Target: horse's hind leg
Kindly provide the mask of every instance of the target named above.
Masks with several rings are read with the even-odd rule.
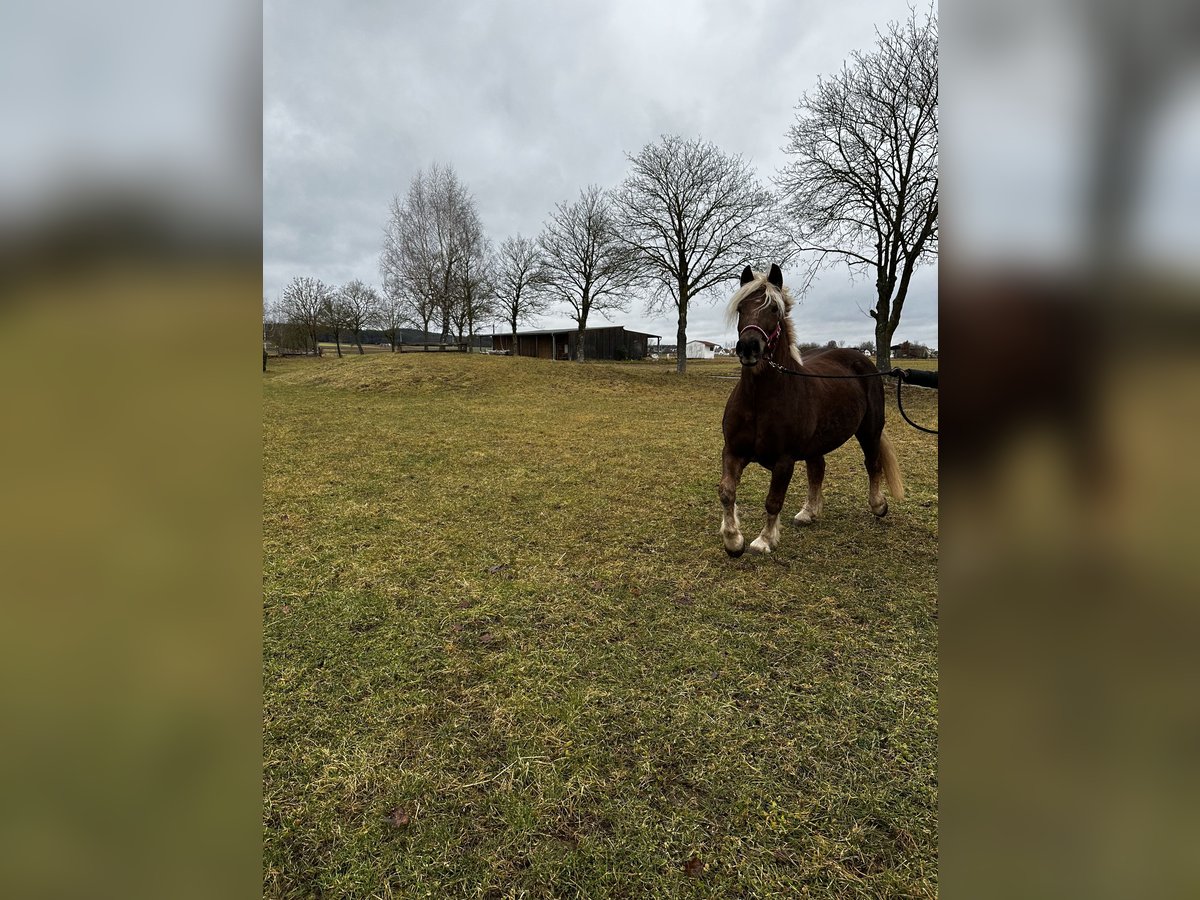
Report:
[[[762,532],[750,545],[750,550],[761,553],[770,553],[779,543],[779,517],[794,468],[794,462],[788,461],[776,463],[772,470],[771,480],[766,501],[766,521]]]
[[[888,511],[888,504],[882,489],[884,477],[881,434],[865,435],[860,431],[857,437],[864,454],[864,463],[869,477],[868,496],[869,506],[873,514],[878,517],[884,517]]]
[[[736,505],[736,493],[745,462],[730,452],[727,446],[723,451],[722,464],[722,476],[718,486],[718,493],[723,509],[720,532],[726,552],[733,557],[739,556],[744,552],[746,543],[740,529]]]
[[[808,494],[804,505],[793,519],[795,525],[806,526],[814,523],[820,515],[822,507],[822,488],[825,471],[825,461],[823,455],[805,460],[808,483]]]

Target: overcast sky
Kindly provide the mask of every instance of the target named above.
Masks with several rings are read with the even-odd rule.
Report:
[[[535,237],[557,202],[573,200],[586,184],[614,187],[627,173],[627,156],[666,133],[703,137],[747,159],[767,183],[789,159],[781,150],[798,100],[823,75],[837,70],[853,50],[872,47],[875,26],[907,16],[908,0],[775,0],[569,3],[522,0],[447,0],[443,3],[370,1],[341,4],[266,1],[264,5],[263,139],[264,293],[274,299],[293,276],[311,275],[336,285],[357,278],[378,285],[378,258],[390,197],[404,192],[415,173],[434,162],[451,164],[475,197],[485,228],[495,243],[516,232]],[[794,313],[800,340],[857,342],[873,337],[872,282],[839,266],[823,274]],[[914,279],[896,338],[937,345],[937,267],[925,266]],[[722,294],[695,302],[689,314],[688,336],[727,343],[731,336],[721,317]],[[612,322],[675,340],[674,315],[647,316],[636,300],[627,314],[614,313]],[[567,326],[569,318],[559,312],[541,319],[539,327]]]

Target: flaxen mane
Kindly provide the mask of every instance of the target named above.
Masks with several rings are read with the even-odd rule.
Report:
[[[787,287],[777,288],[768,281],[768,274],[754,271],[754,278],[741,287],[732,297],[726,311],[726,322],[731,327],[735,327],[738,320],[739,310],[742,302],[761,293],[760,308],[773,304],[780,317],[782,324],[780,342],[788,347],[797,365],[802,365],[802,357],[795,338],[794,325],[789,315],[795,303]]]

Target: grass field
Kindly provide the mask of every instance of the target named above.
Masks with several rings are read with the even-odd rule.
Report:
[[[728,559],[717,534],[721,410],[733,382],[706,376],[734,368],[729,360],[706,361],[681,378],[660,364],[579,364],[461,354],[352,355],[342,359],[273,359],[265,376],[264,773],[264,895],[272,897],[930,897],[937,893],[937,440],[904,426],[889,399],[889,425],[909,494],[880,522],[868,512],[862,460],[854,443],[829,456],[824,517],[811,529],[786,528],[776,554]],[[768,474],[754,466],[743,480],[739,501],[748,539],[759,529]],[[937,427],[936,392],[910,390],[904,402],[916,421]],[[784,510],[788,522],[804,500],[800,469]]]

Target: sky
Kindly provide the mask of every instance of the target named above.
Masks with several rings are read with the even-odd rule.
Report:
[[[907,16],[908,0],[780,0],[570,3],[531,0],[319,3],[264,2],[263,115],[263,293],[274,299],[294,276],[309,275],[337,285],[356,278],[379,285],[378,260],[389,200],[406,190],[415,173],[435,162],[452,165],[475,198],[486,232],[495,243],[514,233],[536,238],[557,202],[572,201],[588,183],[614,188],[628,173],[628,156],[667,133],[701,137],[745,158],[767,185],[789,159],[782,149],[800,97],[824,74],[835,72],[855,49],[871,49],[875,27]],[[873,338],[873,280],[839,265],[826,270],[801,299],[794,314],[799,340],[857,342]],[[915,276],[895,342],[907,339],[937,346],[937,268],[928,264]],[[687,336],[729,344],[733,336],[721,313],[731,289],[692,301]],[[675,341],[675,313],[647,315],[644,302],[635,298],[628,313],[614,313],[610,321]],[[563,327],[572,321],[560,308],[530,327]],[[785,281],[800,282],[799,269],[785,272]]]

